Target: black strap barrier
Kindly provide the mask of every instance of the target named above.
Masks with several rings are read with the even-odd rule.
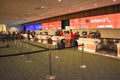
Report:
[[[3,58],[3,57],[12,57],[12,56],[28,55],[28,54],[35,54],[41,52],[49,51],[49,48],[46,48],[45,50],[35,51],[34,52],[24,52],[22,54],[19,53],[19,54],[17,53],[17,54],[6,54],[6,55],[0,55],[0,58]],[[69,48],[74,48],[74,47],[67,47],[62,49],[69,49]],[[59,50],[59,49],[55,48],[55,49],[51,49],[51,50]],[[85,46],[82,44],[77,46]],[[38,47],[41,47],[41,46],[38,46]],[[60,50],[61,50],[61,49]]]
[[[55,79],[55,76],[54,75],[52,75],[52,60],[51,60],[51,50],[59,50],[60,49],[54,48],[54,49],[51,49],[50,47],[49,48],[45,48],[43,47],[46,50],[34,51],[34,52],[24,52],[24,53],[21,53],[21,54],[19,53],[19,54],[0,55],[0,58],[3,58],[3,57],[12,57],[12,56],[28,55],[28,61],[29,61],[29,54],[34,54],[39,52],[45,52],[45,51],[49,51],[49,75],[46,76],[46,79],[52,80]],[[84,44],[78,45],[78,46],[82,46],[82,68],[85,68],[86,66],[84,67],[84,55],[83,56]],[[69,49],[69,48],[74,48],[74,47],[67,47],[62,49]],[[31,44],[32,45],[36,46],[36,47],[40,47],[40,46],[36,46],[37,45]],[[28,44],[28,41],[27,44]],[[20,45],[21,48],[21,45]],[[30,44],[30,43],[29,44]],[[41,47],[42,48],[42,47]],[[81,67],[81,66],[80,66]]]
[[[47,49],[45,50],[43,50],[31,52],[25,52],[21,54],[16,53],[18,54],[10,54],[4,55],[0,55],[0,59],[2,57],[7,57],[18,56],[23,55],[34,54],[40,52],[50,51]]]
[[[41,48],[45,49],[49,49],[41,46],[40,46],[27,42],[21,41],[24,43],[30,44],[30,45]]]

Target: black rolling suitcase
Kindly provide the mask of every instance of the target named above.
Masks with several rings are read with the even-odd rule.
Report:
[[[59,44],[58,42],[57,48],[59,49],[61,49],[65,48],[65,44],[64,40],[61,40]]]

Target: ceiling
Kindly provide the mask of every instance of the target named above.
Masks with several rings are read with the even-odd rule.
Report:
[[[107,6],[118,4],[120,4],[120,0],[0,0],[0,24],[13,25],[18,25],[24,23],[30,22],[32,21],[44,19],[56,16],[67,14],[80,11],[91,9]]]

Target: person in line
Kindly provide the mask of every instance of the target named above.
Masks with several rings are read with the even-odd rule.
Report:
[[[66,30],[65,39],[65,47],[70,47],[70,43],[71,35],[68,30],[67,32]]]
[[[31,33],[30,30],[28,30],[27,35],[28,40],[30,40]]]
[[[16,34],[14,30],[12,33],[12,39],[14,42]]]
[[[20,41],[22,38],[21,33],[23,32],[20,31],[18,32],[17,33],[17,37]]]
[[[64,34],[62,30],[60,30],[60,32],[59,36],[63,36]]]
[[[78,31],[76,33],[76,39],[79,39],[80,37],[80,35]]]
[[[31,32],[32,39],[33,38],[34,40],[35,34],[36,34],[34,30]]]
[[[73,47],[75,43],[74,35],[72,29],[70,29],[70,36],[71,34],[70,43],[70,47]]]

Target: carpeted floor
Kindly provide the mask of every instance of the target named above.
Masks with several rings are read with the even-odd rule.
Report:
[[[84,55],[82,55],[82,52],[76,48],[62,49],[58,50],[54,50],[54,46],[43,44],[35,42],[23,42],[17,41],[15,42],[9,42],[10,47],[4,48],[0,48],[0,80],[47,80],[46,77],[46,76],[50,74],[49,71],[50,70],[49,63],[49,52],[47,48],[50,46],[52,47],[51,54],[52,63],[51,68],[51,74],[55,76],[56,77],[55,80],[120,80],[120,69],[119,71],[120,65],[120,59],[113,58],[95,54],[84,52]],[[83,64],[86,65],[86,68],[80,68],[81,64],[82,66]],[[13,55],[15,54],[19,54],[21,55]],[[46,50],[42,52],[41,51],[41,50]],[[21,54],[24,53],[23,57]],[[12,55],[10,56],[6,57],[8,56],[6,55]],[[2,56],[5,55],[7,56]]]

